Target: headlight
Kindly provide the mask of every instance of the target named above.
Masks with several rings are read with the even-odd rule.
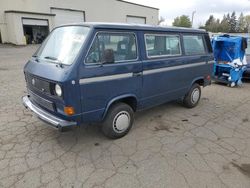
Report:
[[[57,95],[57,96],[61,97],[62,95],[62,90],[60,86],[61,85],[56,84],[55,87],[55,92]]]

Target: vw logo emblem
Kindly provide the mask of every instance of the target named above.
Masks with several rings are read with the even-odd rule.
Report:
[[[32,85],[35,85],[35,79],[33,77],[32,81]]]

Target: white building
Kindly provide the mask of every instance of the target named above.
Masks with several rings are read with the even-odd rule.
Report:
[[[28,42],[33,42],[45,37],[56,26],[63,24],[77,22],[118,22],[139,23],[156,25],[158,21],[159,11],[157,8],[141,5],[120,0],[0,0],[0,43],[11,43],[19,45],[24,45]]]

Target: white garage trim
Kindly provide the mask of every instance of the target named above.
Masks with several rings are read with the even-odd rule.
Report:
[[[85,12],[81,10],[67,9],[61,8],[51,7],[51,12],[56,15],[54,18],[54,22],[55,26],[59,26],[59,25],[72,23],[83,22],[85,21]]]
[[[44,19],[40,19],[28,18],[22,18],[22,21],[23,25],[27,25],[38,26],[48,26],[49,24],[48,25],[48,20]]]
[[[127,19],[126,22],[129,23],[142,24],[146,24],[146,17],[137,16],[127,15]]]

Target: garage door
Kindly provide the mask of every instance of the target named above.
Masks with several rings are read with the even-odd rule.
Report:
[[[51,12],[54,14],[56,14],[55,19],[54,17],[55,26],[58,26],[64,24],[75,23],[80,22],[84,22],[85,18],[84,20],[84,13],[83,11],[71,10],[57,9],[53,8],[52,10],[51,8]]]
[[[144,17],[128,16],[127,17],[127,23],[143,24],[146,24],[146,18]]]
[[[23,25],[27,25],[38,26],[48,26],[48,20],[38,19],[32,19],[26,18],[22,18]]]

